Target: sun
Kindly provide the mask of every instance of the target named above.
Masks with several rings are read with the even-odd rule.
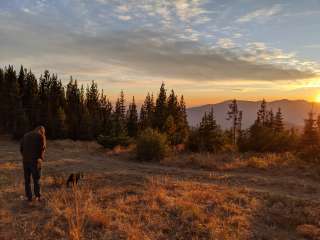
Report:
[[[320,103],[320,93],[316,95],[315,100],[317,103]]]

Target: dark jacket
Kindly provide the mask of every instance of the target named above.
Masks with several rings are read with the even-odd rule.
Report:
[[[23,137],[20,144],[20,151],[23,157],[23,162],[26,163],[37,163],[37,162],[39,158],[43,160],[44,160],[44,154],[46,146],[46,140],[45,136],[36,131],[33,131],[26,133]]]

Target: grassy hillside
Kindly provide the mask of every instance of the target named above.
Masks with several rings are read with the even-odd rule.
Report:
[[[0,239],[305,239],[320,239],[320,195],[319,170],[312,168],[304,167],[289,155],[233,156],[194,155],[184,154],[165,159],[161,164],[146,164],[132,161],[132,152],[119,149],[108,152],[92,142],[49,141],[46,161],[44,165],[42,182],[45,201],[41,203],[34,202],[29,206],[23,199],[23,177],[17,143],[2,137],[0,141]],[[68,174],[77,171],[84,171],[85,177],[78,188],[69,189],[65,188],[65,180]]]

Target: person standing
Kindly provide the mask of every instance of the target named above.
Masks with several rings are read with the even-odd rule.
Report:
[[[44,155],[46,147],[46,143],[45,128],[42,126],[37,126],[34,130],[29,132],[25,134],[21,140],[20,147],[20,151],[22,155],[24,175],[25,193],[28,201],[32,202],[31,178],[32,177],[34,188],[34,194],[39,202],[41,199],[40,182],[42,163],[44,159]]]

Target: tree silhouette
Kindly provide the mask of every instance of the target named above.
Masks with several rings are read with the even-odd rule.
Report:
[[[281,110],[281,108],[278,108],[278,110],[275,116],[274,121],[274,128],[276,132],[283,132],[284,130],[283,118]]]
[[[127,135],[126,122],[126,111],[125,100],[123,91],[120,92],[120,96],[117,100],[115,105],[115,109],[113,115],[113,135],[118,136],[120,136]]]
[[[129,108],[127,112],[127,125],[128,135],[131,137],[136,137],[138,132],[138,117],[137,108],[135,103],[135,99],[133,96],[132,102],[129,106]]]
[[[229,109],[227,113],[228,115],[227,120],[231,120],[231,124],[232,124],[231,128],[232,134],[232,141],[234,145],[236,145],[238,136],[239,136],[241,129],[242,115],[242,111],[239,111],[236,99],[234,99],[229,105]]]
[[[163,132],[164,130],[165,123],[168,116],[168,108],[166,92],[165,85],[166,84],[162,83],[159,94],[156,100],[156,103],[154,117],[154,127],[158,129],[159,131]]]
[[[153,96],[148,93],[145,99],[143,104],[142,104],[140,112],[139,125],[140,130],[143,130],[147,128],[152,128],[153,126],[155,115],[154,117],[155,112],[155,108]]]
[[[315,120],[313,111],[310,111],[306,120],[305,118],[305,124],[303,133],[302,137],[302,141],[303,145],[310,147],[318,146],[319,144],[319,136],[316,123],[316,120]]]

